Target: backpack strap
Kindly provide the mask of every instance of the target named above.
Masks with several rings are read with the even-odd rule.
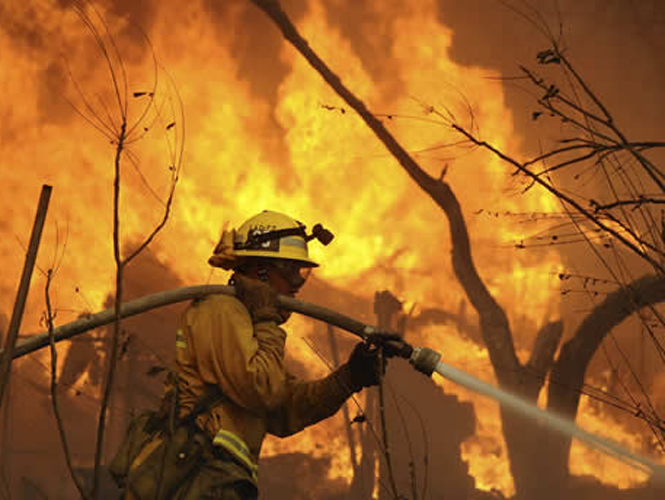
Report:
[[[224,401],[228,401],[230,399],[221,390],[218,386],[211,384],[206,384],[206,388],[192,410],[184,417],[180,419],[180,423],[188,424],[193,423],[198,416],[211,410]]]

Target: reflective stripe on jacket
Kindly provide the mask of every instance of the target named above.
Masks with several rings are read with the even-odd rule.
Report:
[[[245,442],[237,436],[231,432],[220,428],[217,432],[213,440],[213,445],[223,447],[232,454],[235,458],[237,460],[246,467],[251,474],[253,480],[257,483],[258,477],[257,478],[258,468],[255,462],[253,461],[248,448]]]
[[[334,414],[352,393],[349,366],[344,365],[323,379],[312,381],[299,380],[286,372],[283,363],[286,332],[273,322],[252,323],[248,312],[242,303],[232,296],[215,295],[192,303],[183,315],[176,339],[178,370],[181,384],[180,397],[182,414],[190,411],[205,389],[205,384],[216,384],[225,395],[224,400],[207,414],[198,417],[197,422],[211,437],[215,435],[215,444],[221,445],[236,456],[245,444],[252,465],[256,468],[264,436],[268,433],[283,437],[293,434]]]

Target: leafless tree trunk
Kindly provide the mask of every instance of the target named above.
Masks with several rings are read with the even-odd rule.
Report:
[[[551,370],[551,378],[557,383],[550,383],[548,390],[548,408],[572,419],[576,417],[580,398],[582,394],[586,370],[595,352],[612,329],[633,314],[644,308],[652,308],[658,304],[665,302],[665,276],[654,275],[641,278],[610,294],[588,314],[571,339],[563,344],[558,357]],[[567,466],[571,442],[569,438],[552,441],[552,456],[556,458],[562,468]],[[643,413],[639,416],[649,424],[657,435],[663,432],[663,423],[655,413],[653,407],[637,409]]]
[[[150,91],[134,93],[132,97],[145,100],[134,122],[129,122],[129,84],[123,58],[104,19],[94,7],[83,0],[73,2],[72,8],[92,35],[100,54],[108,68],[115,101],[113,116],[106,107],[96,110],[78,86],[80,100],[83,104],[81,109],[72,104],[76,112],[101,133],[114,146],[113,177],[113,228],[112,241],[115,270],[114,320],[100,409],[99,413],[95,448],[92,498],[99,499],[105,433],[109,400],[113,390],[119,353],[121,332],[121,319],[120,308],[123,298],[123,277],[126,266],[148,246],[167,223],[170,213],[182,162],[184,142],[184,117],[180,98],[175,87],[170,88],[175,96],[171,103],[178,116],[166,117],[162,115],[162,110],[155,107],[157,84],[156,78]],[[138,246],[126,255],[122,255],[121,247],[122,243],[120,211],[123,165],[126,157],[133,162],[129,148],[132,144],[145,136],[154,125],[160,124],[168,119],[164,125],[169,152],[168,174],[171,182],[165,200],[160,200],[164,210],[161,219]],[[158,65],[153,53],[154,71],[157,75]],[[151,111],[155,115],[148,124],[147,119]]]
[[[517,357],[507,315],[488,290],[476,269],[472,256],[467,227],[458,201],[451,187],[443,178],[435,179],[422,169],[392,136],[383,125],[310,47],[287,17],[277,0],[250,0],[273,20],[284,36],[348,105],[356,111],[414,181],[444,212],[449,222],[453,270],[479,317],[481,334],[500,385],[535,402],[553,362],[563,331],[562,322],[546,324],[538,334],[528,362],[522,366]],[[568,452],[571,440],[552,436],[546,431],[507,410],[502,408],[502,422],[518,496],[522,498],[543,498],[544,493],[556,498],[565,487],[568,474]],[[573,418],[577,411],[582,384],[588,363],[603,337],[614,326],[637,309],[644,296],[640,294],[629,301],[624,292],[618,292],[612,305],[600,306],[587,319],[570,342],[566,343],[553,371],[555,378],[573,384],[563,390],[564,384],[550,384],[550,406]],[[595,224],[647,261],[658,271],[663,270],[658,258],[640,247],[559,191],[554,192]],[[640,153],[638,144],[638,151],[631,151],[654,180],[660,180]],[[604,117],[599,120],[607,127],[614,127],[611,117],[602,105]],[[538,176],[531,174],[534,182],[539,183],[551,191],[556,191]],[[450,125],[473,141],[473,136],[456,124]],[[607,146],[630,150],[631,145],[625,139],[617,146]],[[600,320],[611,306],[615,314],[608,320]],[[632,289],[640,289],[646,283],[638,281]],[[647,297],[660,301],[656,291]],[[551,451],[557,460],[545,460]],[[503,153],[493,149],[496,154],[509,161]],[[521,172],[525,170],[523,164],[515,163]],[[492,147],[476,140],[477,145]]]
[[[51,374],[50,391],[52,406],[65,459],[68,471],[82,499],[87,500],[89,497],[82,484],[81,480],[77,477],[73,467],[69,445],[67,439],[63,421],[61,415],[57,391],[57,350],[54,335],[54,311],[51,303],[50,290],[54,275],[57,271],[57,266],[56,269],[51,268],[46,271],[45,300],[46,305],[45,318],[48,329],[51,358]]]

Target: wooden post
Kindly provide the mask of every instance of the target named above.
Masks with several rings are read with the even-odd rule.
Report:
[[[32,274],[34,267],[48,208],[52,187],[47,185],[43,185],[26,257],[22,275],[9,326],[0,364],[0,408],[2,405],[4,393],[11,376],[11,365],[14,349],[18,335],[28,293]]]

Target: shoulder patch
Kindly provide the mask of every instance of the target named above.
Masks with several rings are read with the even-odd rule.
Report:
[[[187,343],[186,338],[182,329],[178,328],[176,332],[176,347],[181,348],[187,348]]]

